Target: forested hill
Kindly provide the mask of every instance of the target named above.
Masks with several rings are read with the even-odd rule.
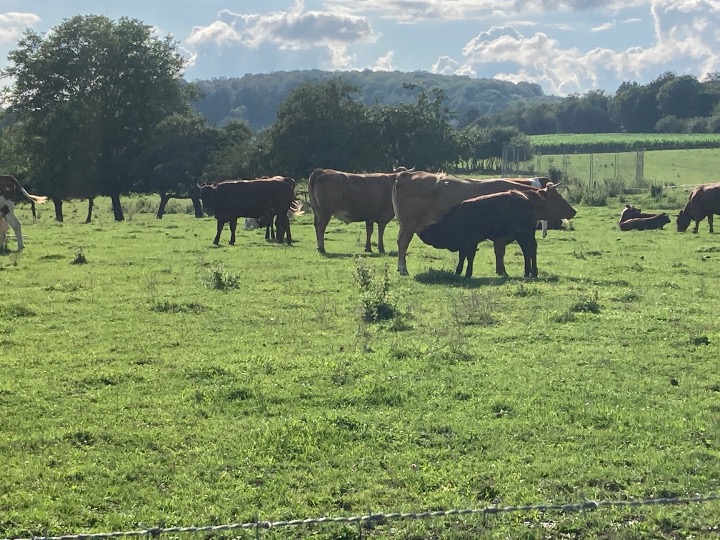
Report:
[[[515,83],[492,79],[477,79],[464,76],[447,76],[418,71],[414,72],[338,71],[305,70],[264,74],[249,74],[239,78],[224,78],[194,81],[200,90],[202,98],[193,105],[215,125],[221,125],[233,120],[246,120],[253,131],[269,126],[275,121],[277,108],[293,89],[308,82],[322,82],[329,79],[342,78],[358,90],[357,99],[368,106],[373,104],[416,103],[418,91],[403,86],[411,83],[429,91],[436,88],[442,90],[446,97],[445,106],[458,113],[458,125],[466,125],[480,115],[498,113],[511,106],[522,105],[544,101],[557,102],[561,98],[545,95],[539,85],[525,82]]]

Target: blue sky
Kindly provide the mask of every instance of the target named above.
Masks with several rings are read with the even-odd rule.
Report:
[[[7,56],[26,27],[43,34],[75,14],[102,14],[114,19],[127,15],[155,27],[159,36],[173,35],[188,62],[184,77],[190,80],[299,69],[345,70],[354,69],[425,71],[539,83],[547,94],[564,95],[602,89],[613,94],[623,81],[646,83],[667,71],[700,77],[720,71],[720,0],[265,0],[113,0],[0,0],[0,67],[6,66]]]

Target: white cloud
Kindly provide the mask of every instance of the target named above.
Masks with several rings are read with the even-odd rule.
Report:
[[[216,21],[206,26],[196,26],[187,41],[192,45],[237,43],[255,50],[263,44],[270,44],[280,50],[297,50],[318,47],[330,47],[345,46],[356,43],[371,42],[376,38],[368,18],[343,12],[305,10],[303,0],[296,0],[294,5],[286,11],[267,12],[260,14],[248,14],[236,13],[226,10],[220,12]]]
[[[387,54],[378,58],[375,64],[371,69],[377,71],[392,71],[396,69],[394,63],[394,52],[389,50]]]
[[[25,29],[33,26],[40,22],[41,18],[37,15],[33,13],[8,12],[6,13],[0,13],[0,44],[11,43],[19,39],[22,35]]]

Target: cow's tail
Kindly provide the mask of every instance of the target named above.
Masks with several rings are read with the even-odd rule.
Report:
[[[295,199],[291,205],[288,211],[288,217],[296,217],[304,214],[303,205],[301,200]]]
[[[17,179],[13,177],[17,187],[23,195],[25,197],[32,203],[41,204],[47,202],[48,198],[49,197],[33,195],[27,192]],[[34,204],[33,207],[34,209]]]
[[[316,190],[317,178],[324,173],[323,169],[314,169],[308,179],[308,192],[310,200],[310,205],[314,212],[319,208],[317,199]]]

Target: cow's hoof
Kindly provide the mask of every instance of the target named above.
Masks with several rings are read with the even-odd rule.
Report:
[[[323,255],[327,253],[326,252],[324,248],[319,248],[317,249],[318,253]]]

